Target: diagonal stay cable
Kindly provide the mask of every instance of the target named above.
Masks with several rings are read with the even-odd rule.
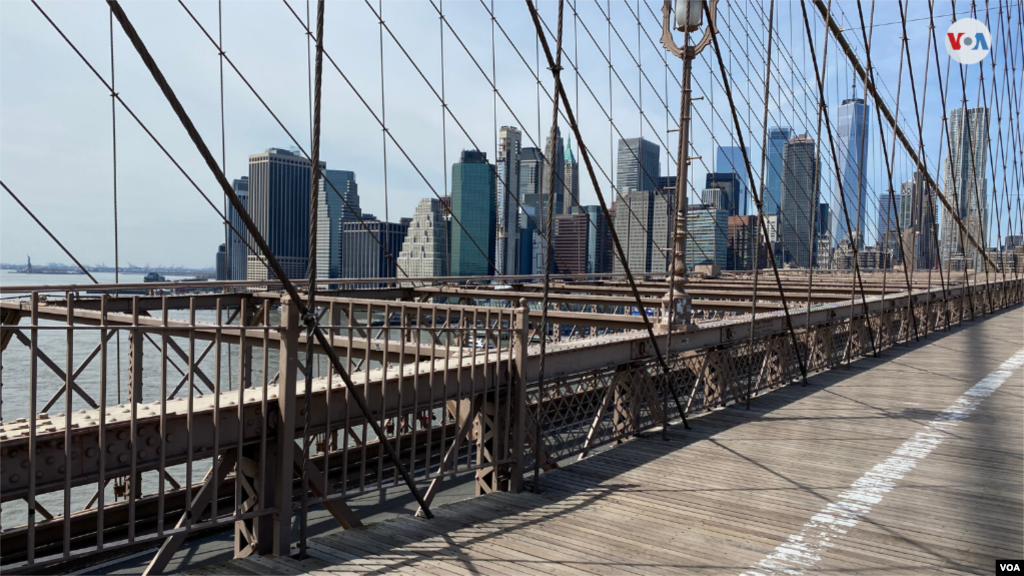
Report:
[[[20,199],[6,184],[0,181],[0,185],[36,223],[62,250],[94,283],[99,284],[97,280],[49,229],[40,220]]]
[[[609,65],[609,74],[614,75],[623,89],[637,108],[637,112],[652,130],[661,146],[668,150],[668,146],[657,132],[636,98],[629,90],[628,86],[615,69],[612,63],[598,43],[581,17],[576,13],[574,7],[574,14],[587,33],[595,47]],[[618,135],[620,139],[625,139],[625,135],[613,120],[609,110],[601,103],[593,89],[587,81],[584,74],[578,77],[593,99],[594,103],[605,116],[609,123],[611,131]],[[622,192],[612,183],[611,187],[622,203],[617,206],[626,208],[645,233],[651,240],[654,248],[661,252],[665,251],[653,236],[640,221]],[[660,175],[652,175],[639,157],[638,151],[628,146],[627,150],[636,162],[644,177],[652,181],[657,181]],[[684,231],[694,242],[693,246],[703,254],[706,258],[710,257],[688,229]],[[658,197],[666,201],[668,206],[672,204],[666,193],[656,187],[653,191]],[[564,49],[562,54],[570,64],[575,67],[576,63]],[[612,181],[608,174],[600,164],[596,165],[606,180]],[[543,17],[538,17],[546,30],[551,33],[550,27]],[[721,227],[719,223],[715,221],[715,227],[727,236],[727,230]],[[517,52],[520,53],[512,40],[505,34],[506,38]],[[544,88],[545,95],[554,102],[554,97]],[[523,58],[524,63],[532,74],[537,77]],[[697,191],[693,186],[687,183],[696,196]]]
[[[918,131],[918,141],[919,153],[923,158],[924,152],[923,123],[924,109],[927,99],[928,76],[927,72],[930,63],[932,35],[927,35],[925,71],[922,92],[919,107],[916,86],[914,80],[913,59],[909,57],[909,44],[905,44],[904,48],[908,53],[908,72]],[[927,209],[931,215],[931,230],[934,243],[936,261],[938,261],[940,239],[938,235],[938,227],[934,217],[935,207],[930,188],[925,188],[924,195],[928,200]],[[938,266],[939,278],[944,300],[948,301],[947,288],[941,266]],[[928,269],[928,286],[930,291],[932,284],[932,270],[937,266],[931,265]],[[918,176],[917,186],[926,187],[923,177]],[[903,36],[907,36],[905,22],[903,28]],[[940,139],[939,157],[941,157],[942,143]],[[905,12],[901,16],[905,20]],[[929,310],[931,301],[929,297]],[[931,255],[929,250],[928,259]]]
[[[737,138],[752,190],[757,188],[753,172],[742,135],[742,131],[733,98],[728,75],[721,52],[718,40],[718,30],[710,24],[712,43],[721,74],[721,80],[729,103],[730,111],[736,130],[735,134]],[[799,365],[804,386],[807,382],[807,372],[793,325],[780,274],[772,251],[768,249],[768,254],[778,288],[787,327]],[[761,216],[759,220],[766,243],[770,237],[765,220]],[[703,0],[703,7],[709,23],[713,22],[707,0]],[[758,204],[759,214],[763,214],[763,208],[760,201]]]
[[[917,318],[915,314],[914,301],[909,269],[913,264],[908,266],[904,244],[903,235],[898,233],[898,243],[900,254],[900,260],[904,263],[903,271],[907,288],[910,316],[916,340],[920,341],[920,335],[917,324]],[[893,131],[891,156],[883,141],[881,146],[889,183],[888,190],[891,207],[896,205],[896,201],[893,180],[893,162],[895,158],[897,137]],[[902,87],[902,75],[904,60],[904,51],[901,46],[899,79],[897,83],[897,90],[895,114],[899,116],[900,98]],[[897,232],[902,230],[898,209],[893,209],[890,214],[894,217]],[[876,105],[875,109],[878,125],[879,135],[883,134],[883,125],[881,113]],[[867,69],[873,81],[875,76],[871,61],[871,54],[869,50],[866,57],[867,61]],[[908,44],[908,39],[904,34],[901,44]],[[903,11],[902,0],[898,0],[901,15]],[[809,32],[809,20],[805,19],[805,25]],[[884,282],[883,284],[883,311],[884,307]],[[802,3],[802,9],[806,14],[806,8]],[[863,28],[861,33],[866,34]],[[888,244],[888,239],[883,240]],[[909,53],[909,49],[905,52]]]
[[[434,187],[408,153],[391,132],[378,114],[377,114],[330,54],[324,50],[324,56],[330,63],[357,97],[366,109],[380,126],[390,140],[398,149],[431,192],[439,201],[443,200]],[[458,218],[451,211],[450,215],[452,219],[467,235],[477,250],[487,261],[489,266],[493,269],[498,269],[488,254],[473,237]],[[285,6],[301,24],[301,19],[291,6],[285,1]]]
[[[247,236],[243,234],[234,227],[220,210],[184,169],[181,165],[145,124],[125,102],[119,92],[115,92],[112,85],[106,81],[92,64],[56,23],[42,8],[36,0],[31,0],[34,6],[109,92],[121,105],[171,162],[223,221],[247,247],[251,252],[259,257],[257,252],[247,240]]]
[[[540,411],[544,398],[545,390],[545,378],[548,307],[550,291],[550,280],[551,260],[553,248],[552,234],[554,215],[556,170],[550,169],[547,204],[548,213],[545,224],[547,228],[544,265],[540,327],[541,332],[538,377],[538,401],[535,416],[535,446],[542,446],[542,421]],[[554,82],[554,88],[556,92],[562,89],[561,74],[561,57],[563,34],[564,0],[558,0],[558,8],[556,42],[556,58],[550,69]],[[554,155],[556,151],[558,128],[559,102],[555,100],[552,107],[552,121],[549,133],[550,151],[546,150],[554,165]],[[535,455],[532,487],[535,494],[540,492],[539,476],[541,466],[539,449]],[[623,262],[624,267],[629,264]]]
[[[629,284],[647,331],[658,361],[666,376],[666,386],[672,395],[685,428],[689,429],[684,408],[675,389],[668,380],[671,372],[659,345],[632,273],[629,268],[627,259],[614,227],[608,227],[615,249],[618,253]],[[612,222],[606,201],[601,191],[599,182],[593,167],[588,148],[585,145],[568,96],[563,87],[558,83],[556,97],[560,98],[564,106],[567,118],[572,129],[606,221]],[[537,36],[543,48],[550,67],[555,68],[555,60],[543,30],[537,10],[532,0],[526,1],[537,32]]]
[[[251,236],[265,256],[271,268],[303,318],[310,313],[294,285],[287,275],[250,217],[207,146],[117,0],[107,0],[120,24],[198,150],[230,201],[237,211]],[[356,387],[330,342],[318,326],[314,326],[314,334],[337,373],[342,377],[348,392],[378,438],[385,438],[384,432],[374,418],[360,389]],[[392,443],[382,442],[384,448],[427,518],[432,518],[428,503],[423,499],[410,474],[395,451]]]
[[[850,244],[853,256],[855,280],[851,285],[858,284],[860,288],[860,294],[865,316],[867,318],[868,310],[863,284],[863,278],[859,265],[859,252],[858,247],[859,241],[852,241]],[[835,140],[833,135],[827,106],[822,106],[825,117],[825,125],[831,153],[837,174],[841,173],[835,146]],[[824,82],[818,69],[816,52],[812,49],[811,53],[819,94],[819,100],[821,104],[825,104]],[[854,230],[850,217],[841,178],[837,183],[839,188],[843,215],[846,221],[848,230]],[[875,337],[869,319],[865,323],[869,332],[869,338],[872,348],[873,356],[878,357],[878,351],[875,345]],[[801,7],[805,24],[809,29],[809,21],[807,17],[805,1],[801,0]],[[854,316],[852,312],[852,297],[851,299],[850,330],[852,339]]]
[[[292,134],[255,88],[223,50],[221,46],[204,27],[182,0],[178,0],[180,5],[227,62],[246,86],[263,106],[279,126],[307,160],[311,159],[305,149]],[[365,229],[384,252],[386,257],[390,258],[395,264],[397,270],[405,274],[405,272],[398,264],[397,258],[372,230],[357,210],[353,209],[344,195],[340,193],[335,186],[329,179],[323,180],[342,201],[349,213],[356,217],[359,224]],[[310,36],[313,32],[306,28],[306,33]],[[251,252],[257,252],[250,247]]]
[[[484,78],[497,92],[498,97],[512,116],[523,127],[524,133],[535,146],[539,148],[538,143],[530,134],[529,130],[525,130],[525,123],[521,122],[515,112],[500,91],[496,89],[493,79],[487,76],[485,71],[476,58],[457,32],[455,31],[450,22],[442,18],[443,22],[448,28],[478,70]],[[525,66],[538,84],[538,101],[540,97],[539,93],[542,89],[548,99],[554,102],[554,98],[540,82],[540,78],[523,56],[518,47],[510,37],[500,22],[496,19],[493,11],[489,8],[483,0],[480,0],[481,4],[487,12],[494,20],[497,26]],[[641,220],[632,207],[626,200],[624,194],[612,185],[613,188],[622,202],[619,206],[627,210],[631,218],[644,232],[647,237],[652,239],[653,246],[659,251],[663,250],[654,237]],[[581,75],[579,78],[588,89],[599,107],[604,110],[586,81]],[[656,181],[658,177],[649,175],[642,163],[639,166],[641,170],[653,180]],[[598,164],[598,168],[607,179],[611,180],[603,167]],[[572,60],[563,49],[562,54],[572,65]],[[556,176],[564,187],[564,181],[561,175],[555,172]],[[581,205],[578,195],[573,194],[569,194]],[[639,161],[635,151],[630,149],[631,154]],[[664,193],[654,190],[655,193],[664,198]],[[550,34],[550,30],[544,22],[543,18],[540,19]],[[587,217],[589,223],[594,224],[589,215]],[[563,111],[558,114],[567,119]],[[613,222],[608,222],[609,227],[615,226]],[[440,13],[439,7],[435,5],[435,9]],[[551,167],[550,163],[546,162],[545,166]],[[622,136],[617,127],[614,129]],[[613,128],[615,123],[612,123]]]
[[[936,190],[938,198],[947,210],[952,214],[954,221],[970,242],[975,245],[988,263],[994,266],[992,259],[985,251],[982,243],[973,236],[956,213],[952,204],[931,176],[925,169],[924,159],[917,155],[905,134],[892,115],[887,106],[878,93],[877,88],[870,80],[852,48],[843,35],[840,27],[828,12],[822,0],[813,0],[828,28],[840,44],[844,53],[850,61],[855,71],[866,85],[876,104],[880,108],[888,123],[892,126],[908,154],[928,180],[928,184]],[[937,50],[936,43],[933,41],[933,49]]]

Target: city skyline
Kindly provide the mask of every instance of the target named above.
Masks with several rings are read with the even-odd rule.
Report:
[[[463,134],[449,118],[448,143],[441,147],[440,114],[427,113],[420,104],[400,95],[422,93],[422,80],[395,76],[388,80],[388,105],[390,117],[414,119],[416,133],[438,141],[436,154],[417,151],[412,157],[429,182],[424,182],[389,141],[386,195],[382,138],[365,110],[346,119],[343,111],[350,102],[358,110],[358,103],[337,76],[326,74],[324,84],[332,105],[325,106],[323,157],[358,174],[367,210],[395,222],[395,212],[409,217],[420,198],[445,193],[445,174],[459,149],[475,143],[495,159],[493,125],[525,124],[522,147],[545,146],[548,128],[527,120],[550,111],[550,103],[510,110],[467,96],[452,95],[451,110],[470,134]],[[21,42],[36,50],[1,50],[8,86],[33,69],[34,53],[58,66],[52,78],[36,79],[40,91],[30,94],[56,113],[69,102],[58,97],[68,91],[78,98],[69,110],[89,109],[88,119],[54,116],[79,143],[92,134],[88,165],[75,161],[78,186],[61,182],[50,191],[40,191],[42,202],[29,203],[45,222],[62,227],[83,261],[114,263],[108,135],[109,95],[95,79],[81,74],[81,64],[64,44],[37,42],[52,32],[38,14],[15,3],[8,7],[3,42]],[[156,261],[211,267],[210,254],[223,239],[220,219],[119,108],[119,195],[120,263]],[[257,63],[276,70],[292,58],[305,60],[305,38],[300,34],[267,50],[252,38],[277,38],[285,30],[274,17],[278,11],[257,5],[247,14],[227,7],[224,12],[224,37],[239,59],[238,64],[308,153],[307,138],[300,130],[308,113],[304,105],[290,105],[290,86],[304,84],[305,70],[288,70],[278,83],[259,73]],[[182,47],[182,57],[169,51],[159,32],[169,21],[187,30],[180,7],[149,5],[131,10],[142,35],[155,41],[154,55],[164,65],[205,137],[214,144],[220,106],[215,104],[218,58],[202,56],[201,45]],[[238,175],[244,155],[271,145],[295,147],[236,77],[226,77],[226,173]],[[30,100],[17,101],[9,90],[4,101],[3,169],[5,180],[18,192],[34,185],[18,175],[31,165],[36,173],[41,167],[23,152],[40,148],[33,130],[18,130],[19,123],[44,118]],[[163,141],[177,130],[149,78],[140,72],[125,39],[117,37],[119,91]],[[30,251],[41,261],[68,260],[6,196],[2,211],[4,259],[17,261]],[[580,113],[585,140],[596,162],[614,180],[617,139],[608,143],[609,126],[600,110],[584,101]],[[53,9],[53,16],[76,42],[94,42],[109,15],[103,10],[71,5]],[[171,140],[169,149],[218,208],[223,205],[217,189],[183,141]],[[736,143],[730,138],[713,139],[703,130],[693,131],[694,150],[709,159],[691,165],[691,182],[700,182],[712,167],[711,150]],[[813,119],[770,105],[769,127],[792,126],[801,131]],[[516,43],[531,31],[528,16],[506,7],[498,7]],[[449,81],[490,91],[477,70],[452,67]],[[378,60],[350,72],[361,90],[380,82]],[[611,114],[621,130],[638,114],[628,98],[616,98]],[[507,78],[521,66],[508,46],[497,54],[497,70]],[[329,8],[327,27],[337,30],[342,17],[375,21],[368,12],[350,14],[345,8]],[[450,15],[456,31],[468,30],[487,15],[456,11]],[[849,95],[849,85],[825,81],[826,99],[834,103]],[[164,246],[143,241],[148,233],[179,234],[183,241]],[[828,167],[822,169],[822,195],[832,204],[837,193]],[[695,67],[695,83],[721,97],[705,67]],[[867,160],[872,195],[884,190],[876,160]],[[746,137],[752,163],[760,163],[760,129]],[[643,138],[669,144],[662,148],[669,159],[674,156],[674,140],[642,129]],[[591,182],[584,176],[578,190],[584,205],[597,203]],[[101,216],[85,231],[73,226],[75,215],[92,212]],[[200,22],[216,21],[216,10],[200,4],[194,9]],[[925,122],[925,140],[938,142],[941,122]],[[430,12],[416,6],[406,15],[390,14],[396,24]],[[883,60],[875,63],[879,73],[895,76],[895,64]],[[373,35],[356,25],[352,42],[368,41]],[[415,134],[393,127],[398,143],[408,142]],[[672,90],[665,96],[668,119],[675,120]],[[715,123],[705,104],[695,104],[704,122]],[[944,158],[929,158],[929,173],[935,177]],[[593,77],[592,63],[582,58],[580,73]],[[437,48],[437,36],[424,39],[424,52]],[[996,243],[996,226],[987,226],[987,245]],[[580,18],[594,18],[597,9],[581,6]],[[879,6],[880,16],[893,19],[894,7]],[[912,46],[923,47],[923,34],[911,35]],[[968,83],[967,99],[977,100],[977,88]],[[698,201],[700,186],[688,191],[691,203]],[[90,59],[99,59],[100,46],[91,45]],[[930,95],[925,105],[935,111],[940,105]],[[769,163],[765,177],[771,190],[773,171]],[[771,214],[772,194],[766,195],[766,213]],[[908,17],[920,14],[920,7],[910,6]],[[663,114],[647,105],[645,115]],[[827,71],[825,80],[835,80],[837,72]],[[27,135],[21,142],[13,139],[14,133]],[[12,28],[14,22],[25,24],[23,31]],[[610,187],[605,183],[605,197],[611,200]],[[398,54],[387,56],[389,63],[401,58]],[[470,46],[480,39],[467,34]],[[879,50],[890,40],[879,38]],[[56,149],[57,158],[71,157]],[[72,207],[65,216],[58,207]],[[149,97],[157,107],[144,106]],[[664,172],[675,172],[671,161]]]

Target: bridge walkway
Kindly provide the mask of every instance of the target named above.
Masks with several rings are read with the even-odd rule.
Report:
[[[192,571],[205,574],[496,574],[546,574],[554,576],[622,574],[882,574],[993,573],[995,560],[1024,556],[1024,310],[1018,306],[948,331],[813,377],[807,387],[793,385],[755,399],[751,411],[735,405],[694,420],[690,432],[673,426],[664,442],[659,431],[541,476],[542,494],[493,494],[436,508],[433,521],[408,517],[310,539],[308,560],[250,558]]]

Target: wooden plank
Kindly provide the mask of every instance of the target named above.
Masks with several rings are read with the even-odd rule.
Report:
[[[426,576],[490,574],[508,576],[525,573],[564,576],[707,574],[736,573],[756,565],[868,472],[916,434],[978,382],[1024,346],[1020,307],[907,346],[884,351],[881,358],[857,361],[850,370],[836,370],[813,377],[808,388],[788,387],[756,399],[750,411],[737,406],[716,410],[693,422],[693,430],[670,429],[666,443],[658,435],[630,440],[620,446],[541,476],[543,494],[496,493],[435,509],[433,520],[408,517],[310,540],[310,551],[317,561],[303,567],[281,559],[269,561],[277,571],[285,567],[320,574],[402,573]],[[1018,371],[897,483],[854,528],[815,554],[814,573],[989,574],[995,557],[1024,557],[1024,381]]]

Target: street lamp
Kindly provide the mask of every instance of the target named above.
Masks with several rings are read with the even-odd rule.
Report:
[[[677,46],[672,35],[672,0],[665,0],[663,7],[663,34],[661,41],[666,50],[683,60],[683,71],[676,185],[675,190],[675,219],[672,262],[668,276],[669,288],[663,301],[665,328],[670,331],[691,325],[691,306],[689,296],[685,293],[686,273],[686,252],[685,248],[687,224],[687,186],[689,155],[689,131],[691,108],[691,62],[711,41],[715,29],[717,0],[707,0],[709,22],[700,41],[694,46],[689,46],[689,34],[698,31],[702,26],[705,0],[677,0],[675,11],[675,29],[685,33],[683,47]]]

